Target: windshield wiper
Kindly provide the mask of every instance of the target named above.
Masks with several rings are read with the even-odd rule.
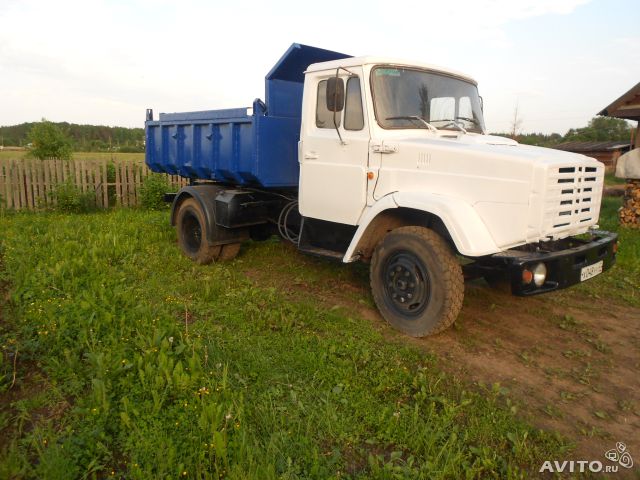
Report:
[[[438,128],[445,129],[450,126],[454,126],[455,127],[460,131],[466,134],[468,133],[466,129],[457,121],[458,118],[463,118],[461,117],[456,117],[456,120],[453,119],[439,119],[438,121],[446,122],[450,122]]]
[[[484,135],[485,132],[481,125],[480,124],[477,119],[473,118],[465,117],[461,116],[457,116],[456,119],[458,119],[471,122],[472,123],[480,129],[481,133],[483,133]]]
[[[474,124],[480,126],[475,118],[471,118],[462,116],[457,116],[454,118],[467,121],[474,123]]]
[[[424,118],[417,116],[395,116],[391,117],[386,117],[385,120],[416,120],[427,127],[431,132],[437,133],[438,129],[431,124],[427,122]]]

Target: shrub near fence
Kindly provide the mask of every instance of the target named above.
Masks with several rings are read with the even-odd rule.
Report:
[[[144,179],[152,173],[143,162],[116,159],[72,160],[49,159],[45,160],[31,159],[0,159],[0,208],[19,210],[34,210],[51,207],[55,207],[56,201],[54,193],[57,185],[69,182],[75,185],[84,193],[89,192],[95,194],[95,203],[98,208],[108,208],[114,206],[139,206],[141,201],[140,192]],[[188,179],[177,176],[167,176],[170,185],[176,189],[188,184]]]

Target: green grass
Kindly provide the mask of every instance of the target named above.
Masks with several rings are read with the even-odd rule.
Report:
[[[75,160],[109,159],[136,161],[143,161],[145,153],[129,153],[107,152],[73,152],[72,157]],[[0,151],[0,159],[20,159],[25,158],[28,152],[26,151]]]
[[[86,215],[18,214],[0,216],[1,280],[9,283],[10,303],[0,323],[3,359],[0,363],[0,478],[192,478],[517,478],[538,470],[544,459],[561,458],[566,446],[556,435],[536,430],[515,417],[514,409],[500,387],[472,387],[440,372],[436,359],[400,342],[384,338],[371,323],[339,307],[327,309],[307,299],[287,297],[274,287],[256,287],[242,271],[259,266],[277,244],[246,244],[244,257],[229,264],[198,266],[181,256],[165,212],[119,211]],[[327,274],[339,279],[351,267],[327,266]],[[292,267],[292,276],[313,283],[302,267]],[[10,390],[14,353],[18,352],[16,386]]]
[[[627,181],[623,178],[619,178],[615,176],[615,172],[611,171],[612,172],[606,172],[605,175],[605,186],[620,185],[624,185]]]

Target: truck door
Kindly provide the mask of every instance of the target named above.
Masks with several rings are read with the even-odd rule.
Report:
[[[302,216],[351,225],[356,224],[366,204],[367,196],[367,170],[370,133],[365,108],[362,69],[349,67],[349,71],[355,74],[350,76],[346,71],[341,77],[345,83],[345,98],[344,107],[341,112],[336,112],[334,124],[334,112],[328,111],[326,103],[326,91],[327,79],[336,73],[319,75],[307,80],[305,87],[305,104],[301,138],[299,146],[300,177],[299,208]],[[342,138],[342,143],[335,125],[336,124]]]

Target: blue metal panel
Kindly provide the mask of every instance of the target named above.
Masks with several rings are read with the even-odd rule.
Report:
[[[303,83],[297,83],[280,80],[269,80],[267,83],[267,102],[269,106],[269,116],[292,117],[301,117],[303,87]]]
[[[265,77],[266,81],[278,79],[291,82],[304,83],[304,72],[310,64],[346,58],[350,58],[351,56],[337,52],[296,43],[293,43]]]
[[[295,118],[275,117],[258,117],[255,142],[257,158],[256,165],[256,175],[260,180],[262,185],[266,187],[279,187],[298,186],[299,168],[297,151],[298,145],[300,126],[299,120]]]
[[[249,116],[246,108],[242,108],[193,112],[160,114],[158,121],[154,121],[149,111],[146,123],[146,162],[153,171],[180,175],[188,178],[218,181],[235,185],[250,185],[268,188],[297,187],[299,171],[297,155],[297,146],[299,135],[304,72],[309,64],[349,57],[343,54],[294,43],[266,76],[266,105],[257,98],[253,103],[253,114]]]
[[[177,174],[177,170],[175,167],[175,161],[171,154],[170,143],[170,139],[172,125],[167,125],[163,126],[160,126],[162,139],[161,148],[161,165],[167,169],[167,173],[173,174]]]
[[[304,77],[304,72],[310,64],[351,57],[349,55],[295,43],[290,47],[265,77],[265,92],[269,115],[276,116],[300,117],[301,113],[302,96]]]
[[[146,128],[145,133],[145,143],[146,161],[150,169],[156,171],[160,169],[158,150],[159,148],[156,142],[156,135],[159,129],[155,128]]]

